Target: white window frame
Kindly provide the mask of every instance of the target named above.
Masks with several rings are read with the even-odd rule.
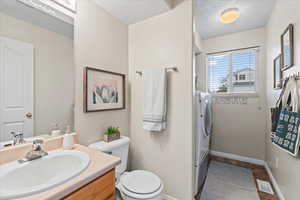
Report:
[[[254,47],[252,48],[244,48],[236,50],[231,50],[225,51],[221,53],[214,53],[206,54],[205,64],[206,66],[206,92],[209,93],[208,88],[209,86],[208,82],[209,80],[209,70],[208,57],[213,55],[214,56],[227,54],[235,52],[243,52],[251,50],[256,50],[256,61],[255,80],[255,91],[251,92],[236,92],[216,93],[210,93],[213,96],[221,96],[219,97],[226,96],[234,96],[253,97],[259,97],[259,87],[260,89],[259,83],[260,81],[259,80],[260,52],[260,48],[258,47]],[[232,67],[232,61],[230,58],[230,64]],[[230,74],[233,74],[231,73],[233,72],[229,71]],[[231,70],[232,70],[232,68],[228,69]],[[231,78],[232,80],[232,76],[230,76]]]

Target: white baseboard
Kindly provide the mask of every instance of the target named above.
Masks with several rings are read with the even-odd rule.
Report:
[[[267,163],[266,161],[265,163],[265,167],[272,183],[277,194],[279,199],[281,200],[285,200],[285,196],[284,198],[283,194],[280,189],[275,178],[272,173],[272,172]]]
[[[252,163],[253,164],[260,165],[265,167],[276,192],[280,200],[285,200],[285,198],[279,187],[275,178],[273,175],[271,170],[268,165],[265,161],[253,158],[243,156],[227,153],[215,151],[210,151],[210,154],[216,156],[227,158],[244,162]]]
[[[210,151],[210,154],[216,156],[227,158],[240,161],[245,162],[246,162],[258,165],[265,166],[265,161],[253,158],[242,156],[234,154],[227,153],[215,151]]]

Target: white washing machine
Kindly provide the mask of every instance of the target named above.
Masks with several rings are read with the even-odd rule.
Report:
[[[207,173],[209,161],[210,139],[211,137],[213,120],[212,111],[212,97],[209,93],[197,92],[195,96],[195,106],[196,110],[195,114],[196,122],[196,133],[195,137],[196,141],[195,143],[196,149],[195,168],[196,174],[195,185],[196,193],[199,193],[202,188],[204,184]]]

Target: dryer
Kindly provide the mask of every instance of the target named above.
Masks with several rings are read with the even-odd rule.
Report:
[[[196,156],[195,161],[196,181],[195,185],[196,189],[196,193],[200,193],[205,181],[207,173],[209,161],[210,139],[211,138],[213,121],[212,110],[212,97],[209,93],[197,92],[195,96],[195,109],[196,129],[195,140],[196,138],[195,147]]]

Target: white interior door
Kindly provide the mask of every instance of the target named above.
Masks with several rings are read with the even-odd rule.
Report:
[[[33,71],[33,52],[34,50],[33,45],[26,43],[2,37],[0,37],[0,141],[6,141],[12,139],[11,132],[23,132],[24,136],[27,137],[33,136]]]

